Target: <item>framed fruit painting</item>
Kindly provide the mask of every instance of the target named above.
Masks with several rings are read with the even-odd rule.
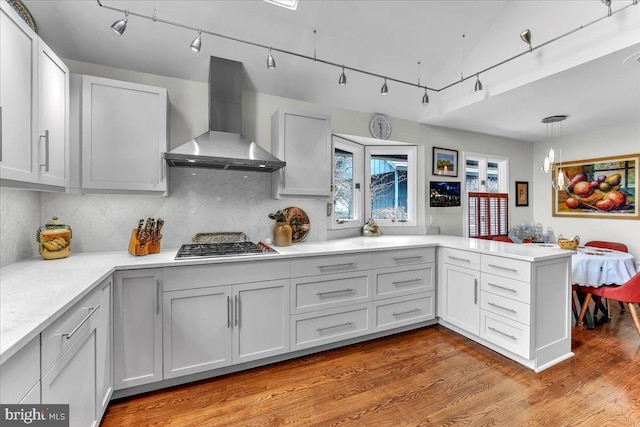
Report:
[[[617,219],[640,219],[640,211],[638,207],[638,186],[640,154],[628,155],[559,163],[553,164],[552,179],[556,182],[560,172],[564,177],[564,187],[553,189],[552,204],[552,214],[556,217],[579,217]]]

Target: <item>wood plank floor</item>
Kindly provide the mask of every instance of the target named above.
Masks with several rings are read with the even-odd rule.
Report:
[[[446,426],[460,425],[535,426],[640,426],[640,341],[628,313],[622,315],[614,308],[614,318],[592,330],[574,326],[572,345],[575,357],[538,374],[440,326],[436,326],[213,379],[113,402],[102,423],[102,427],[125,426],[365,426]]]

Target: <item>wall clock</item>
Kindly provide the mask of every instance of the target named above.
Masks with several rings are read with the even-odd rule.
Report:
[[[373,116],[370,122],[370,132],[372,136],[378,139],[388,139],[390,135],[391,131],[391,126],[388,119],[383,115],[377,115]]]

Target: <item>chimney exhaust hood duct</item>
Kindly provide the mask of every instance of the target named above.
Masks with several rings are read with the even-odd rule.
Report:
[[[242,63],[212,56],[210,60],[209,79],[209,131],[168,152],[162,153],[169,166],[268,172],[272,172],[284,167],[286,163],[280,160],[257,144],[241,134],[242,122],[242,100],[243,68]]]

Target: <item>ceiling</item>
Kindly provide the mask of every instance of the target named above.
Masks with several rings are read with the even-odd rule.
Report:
[[[124,14],[101,7],[95,0],[23,0],[37,23],[41,37],[63,58],[202,82],[208,81],[208,55],[219,56],[243,62],[245,69],[245,89],[340,108],[387,115],[428,124],[485,133],[525,141],[538,141],[548,136],[548,129],[540,121],[545,116],[564,114],[569,116],[563,127],[565,135],[640,122],[640,64],[633,56],[640,53],[640,6],[632,6],[632,0],[613,0],[613,16],[606,19],[607,9],[601,1],[501,0],[440,1],[398,0],[301,0],[295,12],[259,0],[175,1],[102,1],[106,5],[150,16],[155,12],[158,18],[313,57],[380,75],[421,84],[436,89],[458,82],[452,88],[430,92],[430,104],[421,105],[422,89],[389,81],[389,96],[380,96],[383,79],[347,70],[347,86],[338,86],[339,68],[274,51],[277,69],[266,69],[267,49],[203,34],[202,51],[196,55],[188,46],[198,33],[130,15],[126,33],[119,37],[108,27]],[[475,73],[528,50],[518,35],[525,28],[531,29],[533,51],[480,75],[485,89],[474,94]],[[537,46],[582,26],[586,27],[545,46]]]

